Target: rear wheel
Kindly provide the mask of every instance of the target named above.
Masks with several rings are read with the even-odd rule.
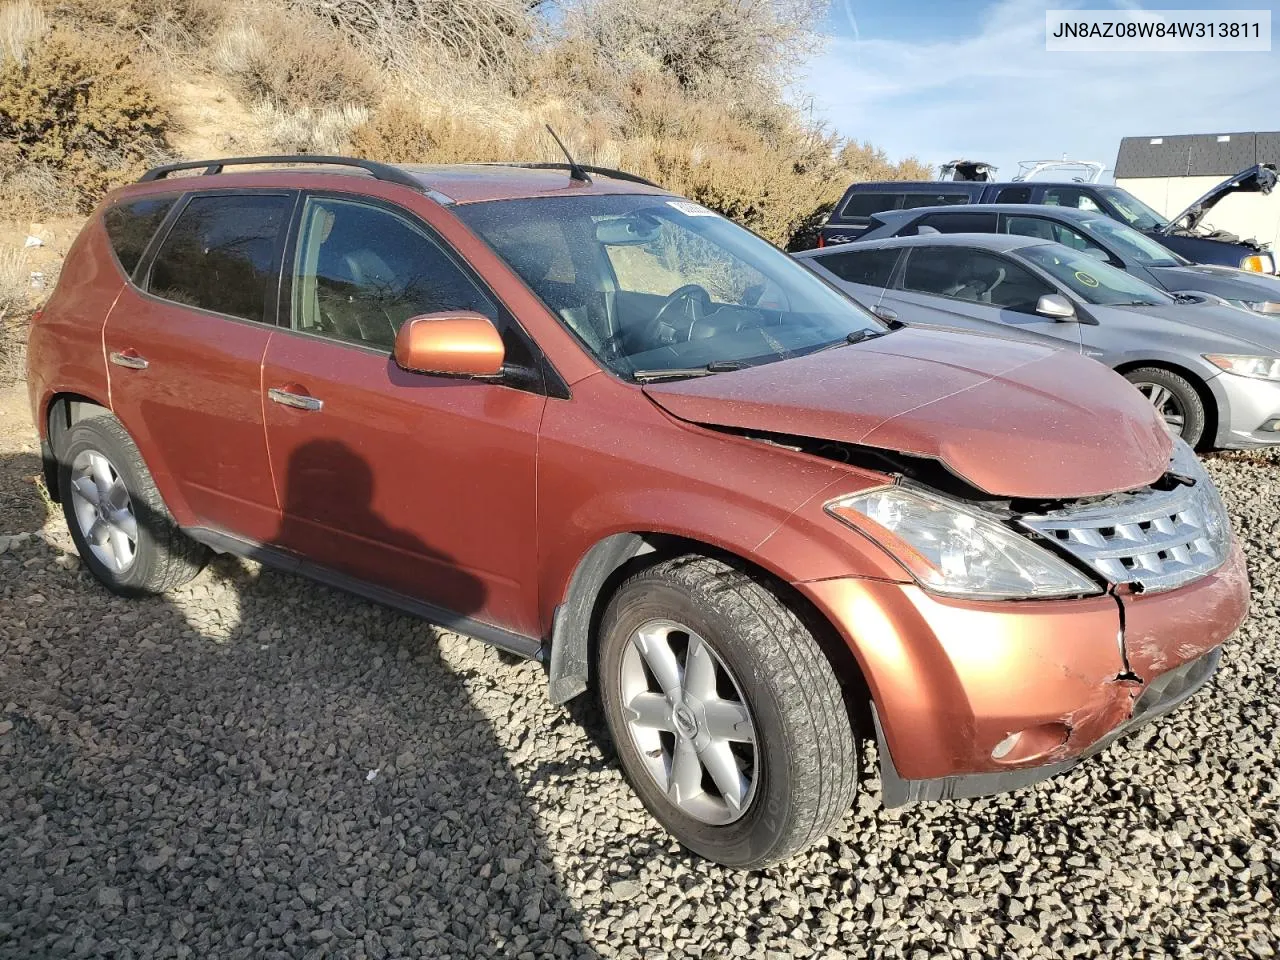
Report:
[[[1149,367],[1131,371],[1124,375],[1148,400],[1161,416],[1169,433],[1179,437],[1195,448],[1205,439],[1206,413],[1202,399],[1195,387],[1183,376],[1163,368]]]
[[[611,601],[602,620],[598,676],[604,709],[625,773],[648,809],[678,840],[702,856],[728,866],[753,869],[781,861],[814,843],[841,820],[856,790],[857,762],[848,713],[832,667],[807,627],[760,579],[720,560],[689,555],[659,564],[626,580]]]
[[[207,558],[207,550],[182,533],[167,510],[135,444],[121,424],[112,417],[104,416],[81,421],[68,430],[59,457],[59,491],[67,523],[81,558],[94,575],[110,589],[125,596],[158,593],[187,582],[199,573]]]

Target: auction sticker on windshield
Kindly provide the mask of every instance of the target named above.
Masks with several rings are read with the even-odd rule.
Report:
[[[698,217],[706,216],[713,217],[720,216],[716,213],[698,204],[689,201],[669,200],[667,205],[689,216]]]

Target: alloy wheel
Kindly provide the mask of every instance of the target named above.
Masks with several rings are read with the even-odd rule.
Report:
[[[1186,413],[1177,396],[1165,386],[1149,382],[1139,382],[1134,385],[1149,401],[1163,420],[1167,430],[1171,436],[1180,437],[1185,427]]]
[[[674,806],[694,819],[711,825],[724,825],[739,819],[751,805],[758,779],[755,725],[749,708],[734,675],[710,644],[687,626],[668,620],[649,620],[632,633],[620,662],[621,707],[627,727],[645,769]]]
[[[97,450],[84,450],[76,456],[71,469],[71,486],[74,514],[80,531],[97,560],[114,573],[124,573],[134,564],[137,554],[138,527],[131,498],[119,472],[107,457]]]

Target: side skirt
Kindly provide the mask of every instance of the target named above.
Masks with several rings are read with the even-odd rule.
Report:
[[[544,662],[544,644],[539,640],[461,615],[437,606],[327,568],[283,549],[258,543],[210,528],[183,528],[186,535],[220,553],[228,553],[250,559],[286,573],[293,573],[475,638],[521,658]]]

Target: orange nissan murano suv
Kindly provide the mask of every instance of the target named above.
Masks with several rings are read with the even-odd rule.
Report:
[[[789,857],[840,822],[858,789],[860,735],[877,740],[884,804],[985,795],[1049,778],[1180,703],[1208,681],[1247,608],[1248,578],[1222,502],[1204,467],[1127,382],[1097,362],[1045,346],[881,321],[768,243],[705,208],[625,173],[569,164],[420,167],[318,157],[220,160],[160,167],[108,197],[82,231],[30,336],[29,386],[50,489],[61,503],[83,563],[110,589],[127,596],[163,591],[194,577],[212,551],[244,555],[390,605],[544,663],[556,703],[591,690],[601,701],[623,770],[651,813],[688,848],[722,864],[751,869]]]

